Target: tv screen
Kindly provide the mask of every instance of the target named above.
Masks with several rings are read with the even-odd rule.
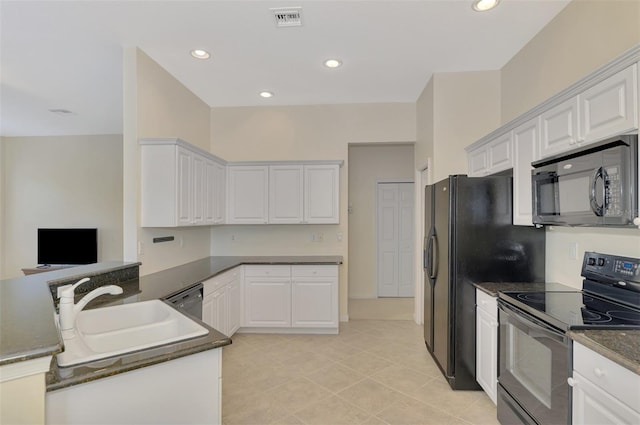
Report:
[[[89,264],[97,262],[97,228],[38,228],[38,263],[45,265],[70,265]]]

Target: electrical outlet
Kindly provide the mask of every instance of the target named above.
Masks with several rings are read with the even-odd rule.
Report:
[[[324,234],[323,232],[319,232],[318,235],[318,242],[323,242],[324,240]]]
[[[143,255],[144,253],[144,243],[142,241],[138,241],[138,255]]]
[[[316,233],[312,233],[311,236],[311,242],[316,242],[318,237]]]
[[[341,242],[343,239],[343,233],[342,231],[338,231],[336,235],[337,241]]]
[[[570,247],[569,254],[571,259],[576,260],[578,260],[578,245],[577,243],[573,243]]]

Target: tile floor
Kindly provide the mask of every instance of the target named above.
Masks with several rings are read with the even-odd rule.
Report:
[[[301,335],[237,334],[232,338],[233,344],[223,349],[223,390],[222,405],[223,425],[297,424],[320,425],[362,424],[497,424],[495,407],[483,391],[452,391],[426,351],[422,336],[422,327],[410,321],[354,320],[341,324],[339,335]]]

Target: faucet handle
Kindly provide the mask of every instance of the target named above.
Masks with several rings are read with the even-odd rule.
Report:
[[[80,280],[72,285],[70,284],[58,287],[57,290],[57,297],[62,300],[63,299],[68,299],[70,298],[73,303],[75,289],[80,285],[90,280],[91,279],[87,277]]]

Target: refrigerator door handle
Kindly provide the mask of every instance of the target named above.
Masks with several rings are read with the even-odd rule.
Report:
[[[438,262],[438,244],[437,237],[434,232],[430,237],[429,243],[431,248],[431,253],[430,257],[431,261],[431,265],[429,273],[429,277],[432,279],[436,279],[438,272],[438,266],[437,268]]]
[[[425,236],[423,240],[423,269],[428,270],[428,255],[427,236]]]

